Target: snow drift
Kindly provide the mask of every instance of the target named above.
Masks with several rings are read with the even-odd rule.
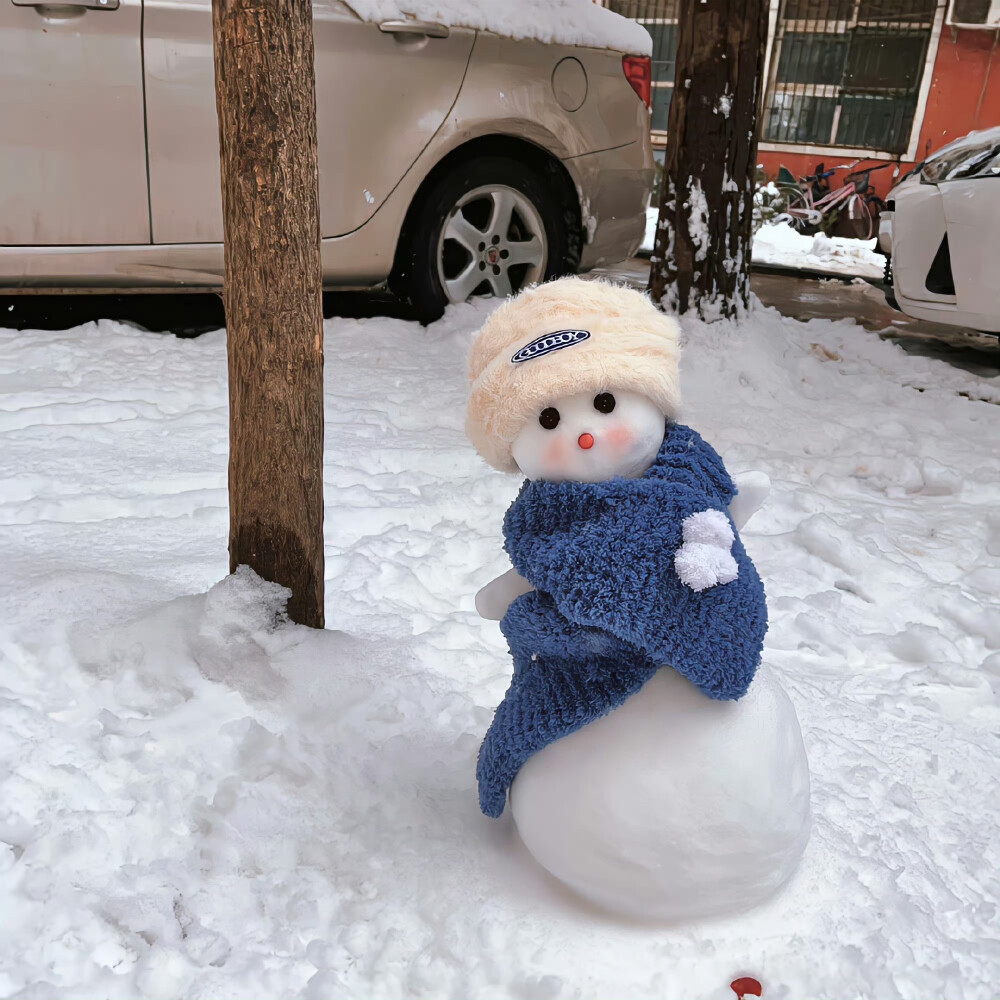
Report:
[[[463,437],[466,350],[486,306],[458,307],[429,329],[394,320],[328,321],[326,473],[328,633],[310,633],[282,621],[282,591],[244,573],[227,580],[225,336],[180,340],[105,321],[64,332],[0,332],[0,894],[0,996],[28,1000],[69,997],[154,998],[516,997],[520,998],[729,997],[735,976],[754,975],[770,997],[989,1000],[998,980],[1000,645],[1000,521],[996,509],[999,380],[907,353],[846,321],[797,323],[760,308],[740,324],[685,322],[684,419],[714,444],[732,471],[766,470],[774,488],[743,537],[767,587],[771,622],[765,660],[796,706],[812,769],[814,832],[796,877],[768,904],[743,916],[690,926],[623,924],[586,908],[539,870],[506,823],[480,816],[475,789],[475,752],[509,681],[510,662],[495,624],[478,620],[472,594],[508,566],[498,544],[501,516],[520,484],[484,466]]]

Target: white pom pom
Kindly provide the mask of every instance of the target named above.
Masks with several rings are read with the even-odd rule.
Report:
[[[738,567],[730,552],[715,545],[692,542],[685,542],[676,554],[674,563],[676,572],[683,583],[694,590],[699,592],[716,585],[730,582],[738,577]]]
[[[728,518],[723,511],[710,509],[689,515],[682,523],[683,544],[675,555],[675,570],[684,584],[699,592],[716,585],[730,582],[738,577],[738,567],[730,552],[735,536]]]
[[[682,535],[684,542],[700,543],[722,547],[728,550],[734,541],[734,534],[726,514],[718,510],[710,509],[689,515],[682,523]]]

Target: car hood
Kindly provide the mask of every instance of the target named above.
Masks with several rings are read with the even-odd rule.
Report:
[[[888,198],[892,199],[896,192],[903,187],[919,183],[921,170],[927,164],[941,157],[962,149],[967,146],[971,147],[983,141],[992,142],[1000,142],[1000,126],[971,132],[941,147],[913,166],[900,182],[891,189]]]
[[[931,162],[939,157],[960,149],[964,146],[973,146],[983,141],[1000,142],[1000,126],[972,132],[943,146],[926,157],[924,163]]]

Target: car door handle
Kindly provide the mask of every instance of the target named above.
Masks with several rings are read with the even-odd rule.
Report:
[[[115,10],[119,8],[119,0],[11,0],[12,4],[16,6],[55,9],[73,8],[78,9]]]
[[[445,38],[450,36],[450,28],[442,23],[403,19],[383,21],[378,25],[381,32],[397,35],[415,35],[436,38]]]

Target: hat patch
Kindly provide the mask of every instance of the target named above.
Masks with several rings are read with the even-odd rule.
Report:
[[[585,330],[562,330],[540,336],[516,352],[511,359],[511,364],[519,364],[580,343],[590,338],[590,332]]]

